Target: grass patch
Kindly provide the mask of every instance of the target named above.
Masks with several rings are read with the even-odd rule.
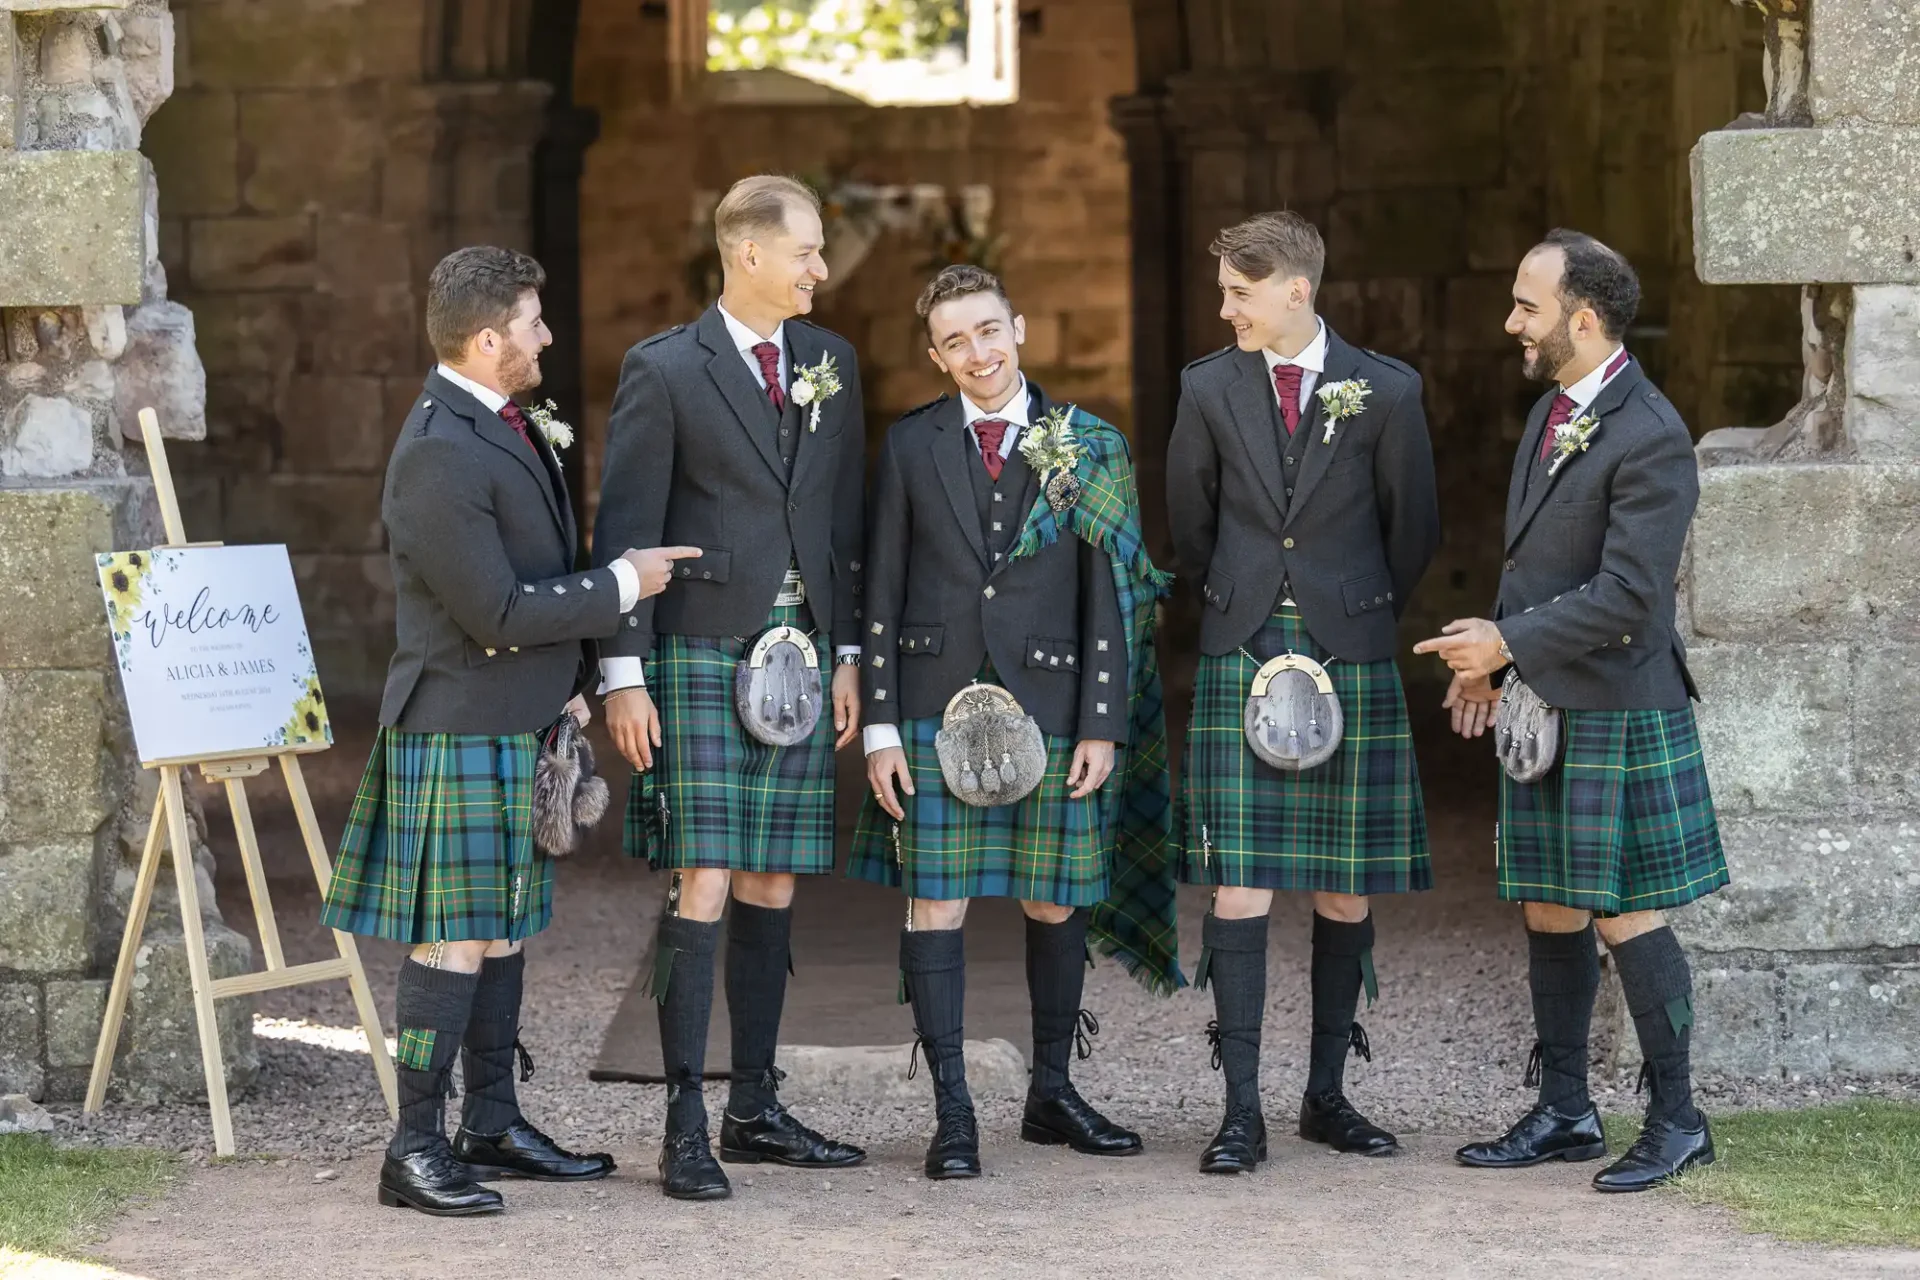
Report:
[[[12,1250],[22,1254],[74,1257],[79,1246],[96,1238],[131,1197],[155,1195],[169,1182],[174,1161],[167,1155],[137,1149],[61,1148],[39,1135],[0,1135],[0,1258]]]
[[[1861,1099],[1848,1103],[1793,1111],[1751,1111],[1711,1117],[1717,1163],[1684,1176],[1674,1189],[1694,1203],[1718,1205],[1733,1210],[1743,1228],[1789,1240],[1848,1245],[1920,1246],[1920,1106]],[[1622,1152],[1638,1132],[1638,1118],[1613,1115],[1606,1124],[1611,1151]]]

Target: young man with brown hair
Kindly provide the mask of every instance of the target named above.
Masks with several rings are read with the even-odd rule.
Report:
[[[1209,1031],[1226,1085],[1226,1116],[1200,1163],[1204,1173],[1252,1170],[1268,1153],[1258,1089],[1270,904],[1275,890],[1310,891],[1314,901],[1310,1070],[1299,1114],[1299,1136],[1351,1153],[1392,1155],[1398,1140],[1357,1112],[1342,1090],[1349,1045],[1370,1058],[1371,1049],[1355,1016],[1363,984],[1373,994],[1371,895],[1428,888],[1431,882],[1424,809],[1395,651],[1396,623],[1437,548],[1439,528],[1433,467],[1418,375],[1405,364],[1347,344],[1315,313],[1325,251],[1318,230],[1295,213],[1263,213],[1222,231],[1211,245],[1234,344],[1187,367],[1167,461],[1170,524],[1183,571],[1202,584],[1201,656],[1185,755],[1183,877],[1216,888],[1195,984],[1214,986],[1217,1022]],[[1244,718],[1256,676],[1273,658],[1298,654],[1322,667],[1344,718],[1344,737],[1327,760],[1287,772],[1254,753]]]
[[[628,807],[628,852],[674,872],[674,890],[658,933],[655,979],[669,1098],[661,1184],[671,1198],[714,1199],[731,1192],[711,1153],[702,1088],[720,918],[730,899],[725,986],[731,1022],[731,1088],[720,1133],[722,1159],[821,1168],[857,1164],[865,1153],[801,1125],[778,1101],[775,1052],[790,964],[791,907],[797,875],[830,873],[834,859],[834,750],[851,742],[859,729],[858,642],[864,504],[865,427],[856,355],[843,338],[803,321],[827,272],[818,197],[793,179],[759,175],[736,183],[715,209],[715,231],[725,270],[722,296],[697,322],[645,339],[627,353],[610,419],[595,549],[605,556],[646,532],[700,548],[658,600],[642,603],[602,648],[603,691],[611,736],[638,771]],[[811,696],[785,703],[795,734],[749,724],[736,699],[736,679],[775,648],[832,671],[830,709]],[[809,732],[798,716],[818,714]]]
[[[502,1198],[476,1181],[506,1175],[549,1181],[595,1180],[613,1171],[612,1157],[564,1151],[521,1116],[514,1090],[515,1053],[532,1070],[518,1037],[525,941],[551,920],[553,863],[535,847],[531,818],[535,762],[543,732],[568,713],[584,724],[592,639],[612,635],[641,599],[662,591],[681,548],[618,551],[602,569],[574,572],[577,533],[556,452],[565,442],[514,400],[540,385],[539,353],[551,342],[537,297],[545,274],[530,257],[504,249],[472,246],[449,254],[428,279],[427,332],[439,360],[401,430],[388,469],[382,507],[396,585],[396,646],[380,711],[380,732],[353,806],[321,919],[327,927],[413,944],[399,975],[396,1005],[399,1123],[379,1176],[380,1202],[449,1217],[498,1211]],[[464,1062],[462,1126],[449,1145],[441,1109],[456,1055]]]

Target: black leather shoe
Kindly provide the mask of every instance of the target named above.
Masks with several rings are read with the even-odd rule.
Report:
[[[731,1192],[730,1184],[723,1170],[711,1154],[709,1134],[702,1127],[669,1134],[664,1142],[658,1162],[663,1192],[670,1198],[685,1200],[711,1200],[727,1198]]]
[[[743,1119],[728,1113],[723,1117],[719,1158],[732,1163],[758,1163],[765,1161],[800,1168],[837,1168],[858,1165],[867,1157],[863,1149],[827,1138],[798,1121],[778,1103],[757,1115]]]
[[[975,1116],[971,1107],[954,1106],[940,1112],[936,1132],[927,1152],[924,1164],[925,1175],[932,1180],[971,1178],[980,1176],[979,1138]]]
[[[1338,1152],[1375,1156],[1398,1154],[1399,1146],[1396,1136],[1373,1124],[1358,1112],[1338,1089],[1327,1093],[1303,1097],[1300,1111],[1298,1133],[1301,1138],[1327,1145]]]
[[[377,1196],[380,1204],[391,1207],[407,1207],[435,1216],[469,1216],[500,1212],[505,1205],[499,1193],[474,1182],[463,1165],[454,1160],[448,1146],[442,1145],[399,1158],[387,1155],[380,1171]]]
[[[1594,1189],[1604,1192],[1637,1192],[1647,1190],[1693,1167],[1711,1164],[1716,1157],[1706,1116],[1699,1114],[1697,1128],[1684,1128],[1672,1118],[1648,1121],[1638,1138],[1621,1158],[1597,1174],[1593,1180]]]
[[[1457,1162],[1479,1168],[1521,1168],[1556,1159],[1574,1163],[1598,1158],[1606,1154],[1606,1144],[1597,1108],[1590,1103],[1583,1112],[1569,1115],[1546,1105],[1536,1105],[1499,1139],[1469,1144],[1456,1151]]]
[[[1021,1130],[1021,1138],[1028,1142],[1043,1145],[1067,1145],[1078,1153],[1105,1156],[1129,1156],[1139,1154],[1143,1148],[1141,1139],[1136,1133],[1115,1125],[1090,1105],[1069,1084],[1053,1097],[1043,1099],[1028,1094]]]
[[[616,1169],[614,1159],[607,1153],[580,1155],[564,1149],[522,1117],[498,1135],[480,1135],[461,1128],[451,1143],[455,1158],[470,1166],[475,1181],[489,1181],[506,1176],[549,1182],[570,1182],[598,1180]]]
[[[1258,1110],[1229,1107],[1213,1140],[1203,1153],[1199,1165],[1201,1173],[1230,1174],[1253,1171],[1268,1158],[1267,1135],[1263,1115]]]

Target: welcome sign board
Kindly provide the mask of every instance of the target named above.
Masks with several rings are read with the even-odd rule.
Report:
[[[288,555],[285,546],[165,547],[98,555],[96,559],[121,678],[141,759],[146,762],[190,760],[270,749],[323,750],[333,739]]]

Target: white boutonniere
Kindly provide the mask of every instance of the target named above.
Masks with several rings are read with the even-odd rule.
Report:
[[[1583,414],[1568,422],[1554,426],[1553,446],[1554,456],[1548,467],[1548,476],[1553,476],[1576,453],[1585,452],[1590,446],[1590,438],[1599,429],[1600,421],[1590,414]]]
[[[803,366],[795,370],[791,398],[796,405],[810,410],[808,431],[817,432],[823,403],[840,392],[842,387],[833,358],[830,354],[824,354],[815,366]]]
[[[549,398],[540,405],[531,407],[525,411],[528,418],[557,452],[571,446],[574,440],[574,432],[571,425],[557,417],[558,406]]]
[[[1364,379],[1349,379],[1322,385],[1314,391],[1327,417],[1327,423],[1322,443],[1331,445],[1337,424],[1360,413],[1370,392],[1370,384]]]
[[[1054,408],[1023,431],[1018,445],[1022,456],[1041,479],[1049,505],[1057,512],[1072,506],[1079,496],[1080,484],[1074,473],[1085,451],[1073,432],[1071,424],[1072,405]]]

